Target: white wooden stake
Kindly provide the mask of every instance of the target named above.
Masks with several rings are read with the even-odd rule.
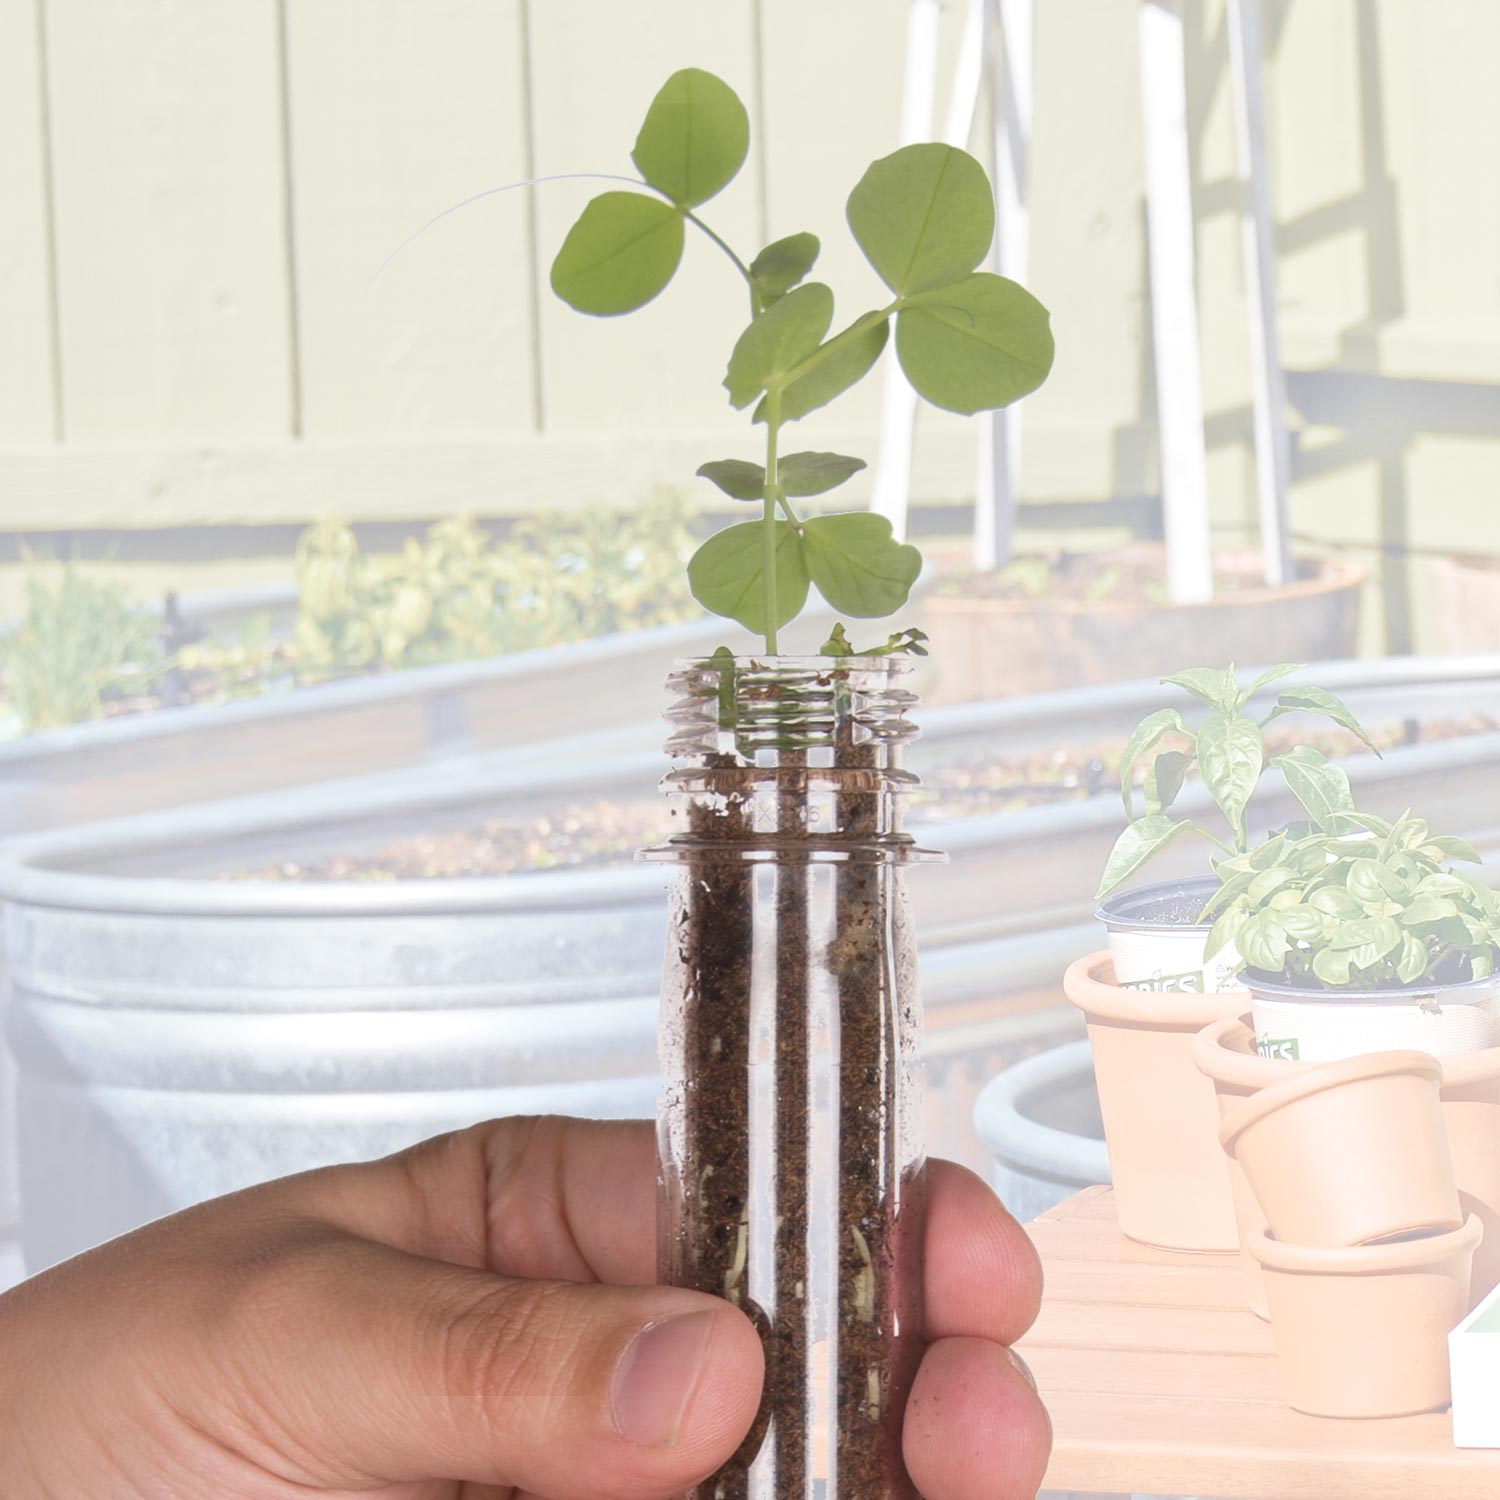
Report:
[[[1262,77],[1261,18],[1259,0],[1228,0],[1228,33],[1235,108],[1238,168],[1242,184],[1242,229],[1250,337],[1259,518],[1266,583],[1275,587],[1293,576],[1287,509],[1290,449],[1286,418],[1287,402],[1276,321],[1274,228],[1270,199]]]
[[[989,0],[994,7],[989,52],[992,140],[997,222],[992,268],[999,274],[1022,283],[1026,278],[1029,247],[1028,187],[1034,72],[1034,0]],[[973,560],[976,570],[989,571],[1010,561],[1013,549],[1021,449],[1021,402],[984,415],[979,424],[979,457],[973,541]]]
[[[890,520],[896,536],[904,539],[906,533],[917,398],[892,350],[887,353],[879,449],[872,487],[871,509]],[[935,102],[940,0],[909,0],[900,143],[904,145],[930,138]]]
[[[1145,0],[1139,12],[1140,66],[1145,136],[1149,278],[1161,457],[1161,475],[1169,595],[1175,603],[1197,602],[1211,598],[1213,586],[1195,277],[1189,153],[1187,135],[1183,25],[1179,0]]]

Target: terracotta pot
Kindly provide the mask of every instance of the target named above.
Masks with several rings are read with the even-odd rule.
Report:
[[[922,600],[923,621],[940,674],[931,701],[944,702],[1007,696],[1166,674],[1180,669],[1185,641],[1193,641],[1196,660],[1256,663],[1340,659],[1354,654],[1360,590],[1366,571],[1347,560],[1300,560],[1295,581],[1273,589],[1261,581],[1263,563],[1258,553],[1236,549],[1214,555],[1216,574],[1243,581],[1244,586],[1223,589],[1207,603],[1179,605],[1132,598],[1090,600],[1045,596],[1018,600],[929,591]],[[1118,550],[1122,565],[1166,576],[1162,545],[1140,542]]]
[[[1436,1058],[1421,1052],[1389,1052],[1324,1064],[1277,1082],[1237,1105],[1222,1122],[1220,1138],[1226,1152],[1241,1165],[1275,1239],[1301,1246],[1350,1246],[1398,1235],[1455,1230],[1463,1223],[1440,1098],[1441,1068]]]
[[[1441,1097],[1461,1211],[1479,1217],[1485,1236],[1475,1255],[1470,1305],[1475,1305],[1500,1282],[1500,1128],[1500,1049],[1500,1045],[1481,1052],[1438,1059],[1443,1072]],[[1195,1045],[1195,1061],[1214,1083],[1225,1116],[1238,1102],[1284,1078],[1319,1065],[1263,1058],[1254,1051],[1250,1016],[1216,1022],[1203,1030]],[[1266,1317],[1258,1263],[1247,1252],[1251,1231],[1266,1228],[1260,1207],[1237,1165],[1230,1165],[1231,1186],[1238,1180],[1245,1191],[1234,1198],[1241,1237],[1252,1284],[1251,1309]]]
[[[1336,1248],[1287,1245],[1261,1233],[1252,1237],[1249,1248],[1264,1269],[1283,1395],[1294,1409],[1317,1416],[1372,1418],[1413,1414],[1443,1408],[1450,1399],[1447,1333],[1464,1315],[1473,1257],[1484,1230],[1473,1215],[1458,1230],[1379,1245]]]
[[[1244,994],[1186,994],[1123,989],[1115,983],[1110,956],[1102,951],[1073,962],[1063,978],[1068,999],[1085,1014],[1121,1230],[1130,1238],[1166,1249],[1231,1252],[1239,1245],[1227,1163],[1218,1141],[1219,1117],[1213,1085],[1193,1064],[1195,1034],[1210,1023],[1241,1012]]]
[[[1432,649],[1441,652],[1492,652],[1500,638],[1500,557],[1470,556],[1435,558],[1429,566],[1432,585],[1430,602],[1434,641]]]

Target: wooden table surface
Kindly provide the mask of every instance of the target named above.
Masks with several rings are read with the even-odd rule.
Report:
[[[1314,1418],[1294,1412],[1280,1400],[1271,1329],[1245,1309],[1238,1256],[1157,1251],[1125,1239],[1117,1227],[1111,1189],[1091,1187],[1029,1225],[1045,1268],[1045,1293],[1039,1322],[1018,1348],[1034,1372],[1054,1424],[1054,1453],[1043,1488],[1062,1492],[1212,1497],[1216,1500],[1500,1500],[1500,1451],[1455,1449],[1448,1413],[1367,1421]]]

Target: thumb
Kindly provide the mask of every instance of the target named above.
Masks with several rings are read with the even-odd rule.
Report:
[[[240,1427],[249,1422],[257,1448],[271,1447],[283,1475],[317,1487],[351,1487],[439,1479],[514,1486],[558,1500],[651,1500],[679,1495],[725,1463],[748,1431],[759,1403],[763,1366],[760,1341],[745,1316],[723,1300],[684,1290],[512,1279],[422,1258],[340,1233],[253,1266],[242,1289],[218,1306],[211,1331],[224,1390],[244,1393]]]

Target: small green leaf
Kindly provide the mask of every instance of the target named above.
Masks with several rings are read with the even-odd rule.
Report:
[[[817,365],[790,382],[782,392],[781,417],[783,422],[796,420],[825,405],[863,378],[875,364],[884,349],[889,333],[889,319],[882,313],[867,313],[850,328],[865,327]],[[752,417],[755,423],[766,422],[768,404],[763,396]]]
[[[1325,986],[1340,987],[1349,985],[1352,950],[1322,949],[1315,953],[1312,965],[1314,974]]]
[[[716,533],[703,543],[688,564],[689,585],[695,598],[712,613],[738,621],[753,633],[767,632],[762,585],[764,521],[738,523]],[[777,628],[788,623],[800,612],[808,593],[809,579],[800,536],[790,523],[776,521],[777,568]]]
[[[1354,733],[1371,749],[1380,752],[1366,730],[1344,703],[1334,695],[1317,686],[1296,686],[1281,690],[1271,717],[1297,711],[1309,711],[1319,713]]]
[[[1151,858],[1181,833],[1193,826],[1189,820],[1174,820],[1165,815],[1148,815],[1129,823],[1117,840],[1107,861],[1096,896],[1100,900],[1127,879]]]
[[[1472,863],[1482,863],[1482,857],[1471,843],[1460,838],[1449,836],[1438,836],[1428,840],[1421,852],[1428,857],[1435,860],[1449,859]]]
[[[830,324],[833,312],[833,293],[823,283],[809,283],[790,292],[757,317],[741,334],[730,357],[724,384],[736,409],[745,407],[764,389],[784,378],[789,371],[818,347]]]
[[[1376,860],[1367,858],[1355,860],[1349,870],[1347,885],[1348,894],[1357,901],[1375,903],[1391,900],[1402,901],[1411,895],[1411,889],[1407,882]]]
[[[1003,407],[1038,388],[1051,369],[1054,347],[1047,309],[1020,285],[989,272],[975,272],[962,280],[908,301],[897,315],[896,348],[903,371],[917,392],[933,405],[966,415]]]
[[[1334,887],[1324,887],[1315,891],[1308,899],[1308,904],[1314,909],[1326,915],[1339,920],[1357,919],[1363,915],[1363,907],[1344,890]]]
[[[1412,984],[1421,978],[1427,967],[1429,955],[1427,945],[1409,932],[1403,934],[1401,951],[1396,959],[1396,970],[1397,976],[1403,984]]]
[[[994,232],[994,202],[989,180],[977,160],[958,148],[936,143],[909,145],[872,163],[849,196],[846,216],[857,243],[888,288],[902,296],[946,285],[976,268],[988,249]]]
[[[1148,769],[1143,786],[1147,813],[1161,813],[1171,807],[1182,787],[1187,771],[1193,760],[1192,756],[1183,752],[1168,750],[1157,755]]]
[[[803,525],[807,570],[825,600],[839,612],[865,618],[885,616],[904,604],[921,569],[921,556],[915,547],[895,541],[890,520],[865,511],[812,518]]]
[[[750,263],[749,270],[752,284],[763,305],[767,307],[804,279],[817,261],[820,250],[818,236],[804,232],[779,239],[766,246]]]
[[[1435,922],[1458,915],[1458,909],[1451,900],[1439,896],[1419,895],[1400,911],[1399,920],[1403,926],[1411,927]]]
[[[1280,771],[1294,797],[1319,828],[1332,831],[1337,815],[1353,810],[1354,803],[1347,773],[1340,767],[1330,763],[1325,755],[1313,747],[1303,745],[1273,759],[1271,765]]]
[[[703,463],[696,471],[697,476],[707,478],[731,498],[749,501],[763,499],[766,473],[760,464],[738,459],[727,459]]]
[[[717,76],[693,67],[673,73],[652,100],[631,155],[646,182],[683,207],[690,208],[709,200],[733,179],[746,159],[749,145],[749,121],[747,111],[735,92]]]
[[[1218,890],[1207,901],[1198,916],[1198,921],[1204,921],[1227,904],[1235,901],[1245,893],[1255,878],[1254,872],[1244,871],[1234,874],[1222,883]],[[1228,862],[1222,860],[1217,868],[1222,871]]]
[[[1387,957],[1401,949],[1403,942],[1403,931],[1392,917],[1382,917],[1371,922],[1369,933],[1365,941],[1353,949],[1352,964],[1354,968],[1365,970],[1370,969]],[[1350,928],[1360,925],[1351,923]]]
[[[1294,942],[1310,944],[1321,942],[1326,928],[1326,921],[1316,910],[1305,904],[1278,909],[1278,918],[1289,938]]]
[[[1236,937],[1237,949],[1248,966],[1270,973],[1281,972],[1289,947],[1287,935],[1276,913],[1262,911],[1251,916],[1240,929]]]
[[[1211,928],[1205,943],[1204,955],[1206,960],[1214,957],[1235,941],[1240,930],[1248,919],[1248,914],[1240,907],[1231,907],[1219,916]]]
[[[551,269],[551,285],[558,296],[578,311],[599,316],[615,316],[635,310],[655,298],[670,281],[682,257],[684,239],[683,216],[669,204],[640,193],[618,191],[604,193],[592,199],[568,233]]]
[[[1263,739],[1259,726],[1245,718],[1227,718],[1221,713],[1214,713],[1206,719],[1197,732],[1198,760],[1203,781],[1233,830],[1243,839],[1245,828],[1245,810],[1259,778],[1263,764]]]
[[[1248,687],[1239,693],[1237,706],[1243,708],[1259,690],[1273,681],[1302,670],[1305,664],[1281,664],[1269,668],[1257,676]]]
[[[800,452],[783,456],[778,465],[778,482],[789,497],[813,496],[830,490],[844,483],[855,473],[867,467],[864,459],[825,452]]]
[[[1122,755],[1120,778],[1121,792],[1127,818],[1134,817],[1133,803],[1134,771],[1143,756],[1149,751],[1169,732],[1187,733],[1179,712],[1174,709],[1161,709],[1148,715],[1138,723],[1127,742]]]
[[[1238,689],[1234,671],[1205,667],[1196,667],[1159,679],[1163,685],[1173,685],[1181,687],[1210,707],[1227,714],[1235,712],[1238,702]]]

